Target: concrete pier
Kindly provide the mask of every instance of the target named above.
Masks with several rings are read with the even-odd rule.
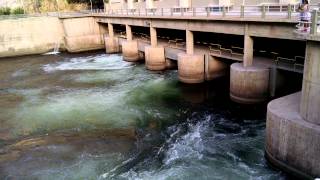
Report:
[[[126,29],[127,41],[123,43],[122,44],[122,48],[123,60],[131,62],[139,61],[140,59],[138,47],[138,43],[135,39],[134,41],[133,38],[131,26],[127,25],[126,24]]]
[[[268,90],[269,84],[269,69],[261,66],[253,66],[245,67],[240,63],[235,63],[231,65],[230,78],[230,99],[238,103],[247,104],[252,104],[264,102],[268,98],[269,88]]]
[[[108,24],[108,32],[109,36],[105,36],[105,40],[104,38],[105,43],[106,53],[110,54],[111,53],[119,53],[120,51],[119,41],[118,38],[115,37],[114,34],[113,24],[109,23]]]
[[[238,103],[247,104],[254,104],[263,102],[267,100],[269,96],[269,69],[265,67],[253,64],[253,38],[245,34],[244,39],[244,56],[243,63],[236,63],[232,64],[230,71],[230,99]]]
[[[195,55],[194,52],[194,38],[193,33],[192,31],[186,30],[186,46],[187,52],[185,53],[178,54],[178,73],[179,79],[181,82],[193,84],[194,83],[200,83],[204,82],[205,77],[204,66],[204,55]]]
[[[320,77],[319,68],[320,64],[319,60],[320,54],[320,43],[318,42],[307,41],[306,52],[306,57],[303,82],[302,93],[296,93],[270,102],[268,106],[266,135],[266,157],[272,164],[298,177],[312,179],[320,176],[320,114],[319,110],[320,106]]]
[[[150,30],[151,46],[149,46],[145,47],[145,61],[146,67],[148,70],[152,70],[156,71],[160,70],[164,70],[166,69],[166,65],[165,52],[164,47],[158,46],[157,41],[157,30],[153,27],[151,25]]]
[[[182,82],[192,84],[196,83],[200,83],[204,82],[204,56],[202,55],[178,54],[178,72],[179,80]]]

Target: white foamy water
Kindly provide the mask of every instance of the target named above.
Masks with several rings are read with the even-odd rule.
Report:
[[[48,64],[43,66],[43,68],[46,72],[50,72],[60,70],[112,70],[116,70],[130,68],[134,66],[134,64],[129,62],[126,62],[122,60],[122,56],[118,55],[111,55],[101,54],[103,55],[96,56],[80,57],[68,59],[68,61],[60,62],[53,64]]]

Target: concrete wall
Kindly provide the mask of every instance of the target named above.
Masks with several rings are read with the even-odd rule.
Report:
[[[4,57],[34,54],[40,54],[51,51],[55,48],[56,44],[60,44],[60,50],[66,49],[70,52],[77,52],[104,48],[104,44],[103,35],[106,31],[106,26],[101,26],[91,17],[60,19],[56,17],[31,17],[27,18],[23,18],[0,20],[0,57]]]
[[[62,25],[59,19],[55,17],[33,17],[29,18],[24,18],[14,19],[0,20],[0,57],[11,56],[15,56],[29,54],[40,54],[49,51],[54,48],[56,43],[59,42],[63,44],[63,37],[64,33],[63,30]]]
[[[66,49],[70,52],[78,52],[88,50],[102,49],[104,46],[103,33],[100,34],[101,29],[99,28],[99,24],[97,23],[93,17],[86,17],[82,18],[76,18],[62,19],[63,29],[64,29],[65,37],[64,37]]]

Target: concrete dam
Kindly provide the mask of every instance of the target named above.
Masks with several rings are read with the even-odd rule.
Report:
[[[98,11],[88,14],[62,14],[58,16],[47,16],[0,19],[0,59],[46,53],[58,46],[61,51],[76,53],[102,49],[108,54],[121,54],[124,61],[132,63],[144,63],[145,68],[150,71],[161,72],[173,69],[177,70],[178,79],[181,83],[193,86],[223,78],[229,86],[229,96],[232,102],[250,107],[252,105],[267,103],[265,151],[265,157],[270,164],[296,177],[307,179],[312,179],[320,176],[320,37],[320,31],[318,26],[319,12],[313,10],[310,32],[304,33],[297,32],[298,17],[288,8],[281,13],[266,13],[263,8],[261,14],[248,13],[244,10],[240,10],[239,15],[234,15],[223,7],[219,16],[210,11],[199,11],[195,8],[177,12],[173,10],[159,9],[140,11],[121,10],[117,11]],[[291,89],[284,93],[281,89]]]

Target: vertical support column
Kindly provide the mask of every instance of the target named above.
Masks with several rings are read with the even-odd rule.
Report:
[[[125,61],[129,61],[132,62],[140,60],[138,45],[138,43],[135,39],[134,41],[133,38],[132,29],[130,25],[126,24],[126,31],[127,41],[122,43],[122,48],[123,58]]]
[[[118,38],[115,37],[114,32],[113,24],[109,23],[108,24],[108,32],[109,36],[107,37],[105,37],[105,43],[106,53],[117,53],[121,50],[120,49]]]
[[[132,29],[130,25],[126,24],[126,31],[127,41],[132,41],[133,39],[132,33]]]
[[[150,28],[150,32],[151,44],[152,47],[157,47],[157,32],[156,28],[155,28],[151,26]]]
[[[193,55],[194,53],[194,36],[192,31],[188,30],[186,30],[186,51],[188,55]]]
[[[145,60],[146,68],[149,70],[157,71],[166,69],[166,61],[165,56],[164,47],[158,46],[157,41],[157,32],[156,28],[152,27],[152,24],[150,27],[150,34],[151,42],[151,46],[149,46],[145,47]]]
[[[319,59],[320,55],[320,42],[312,41],[307,41],[306,52],[303,81],[302,94],[300,108],[300,113],[304,120],[305,120],[314,124],[320,125],[320,113],[319,109],[320,105],[320,63]]]
[[[252,37],[246,34],[245,33],[244,40],[244,51],[243,62],[243,66],[246,67],[252,66],[253,62],[253,44],[254,42]]]
[[[194,54],[194,35],[192,31],[188,30],[186,30],[186,53],[184,53],[178,54],[178,72],[179,80],[182,82],[191,84],[198,83],[202,83],[205,79],[205,70],[204,54],[200,55],[198,55]]]
[[[231,65],[230,74],[230,97],[233,101],[244,104],[254,104],[263,102],[268,99],[269,95],[269,70],[266,66],[253,65],[253,46],[254,42],[252,37],[248,33],[248,25],[245,26],[244,45],[244,51],[243,64],[239,63],[235,63]]]
[[[114,31],[113,24],[109,23],[108,23],[108,29],[109,37],[112,38],[114,37]]]

